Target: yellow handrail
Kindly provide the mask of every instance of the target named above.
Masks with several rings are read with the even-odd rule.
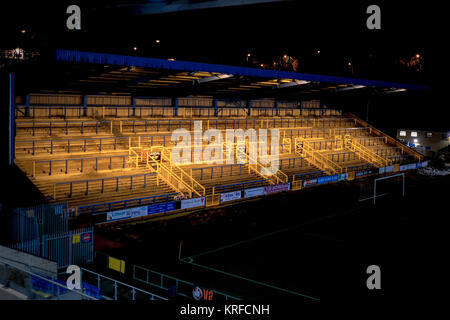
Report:
[[[267,176],[262,174],[260,170],[257,169],[264,169],[265,167],[257,160],[251,157],[250,155],[238,148],[236,148],[237,153],[243,154],[245,156],[245,160],[247,163],[249,169],[264,178],[267,178]],[[268,176],[271,184],[285,183],[288,181],[288,177],[285,173],[280,170],[278,170],[276,174]],[[254,163],[249,163],[252,162]]]
[[[201,197],[205,195],[205,188],[201,184],[185,171],[175,164],[174,164],[170,158],[170,152],[167,156],[166,151],[168,152],[167,148],[162,147],[161,154],[161,158],[158,162],[154,157],[147,153],[147,166],[151,167],[148,162],[148,159],[152,160],[157,165],[157,169],[161,168],[168,173],[168,175],[175,179],[177,182],[182,184],[185,188],[189,190],[191,194],[193,193]],[[180,177],[174,172],[174,168],[180,171]],[[164,159],[166,159],[169,165],[164,164]],[[193,187],[195,186],[200,188],[200,192]],[[191,185],[183,179],[183,178],[187,178]]]
[[[392,164],[392,160],[386,159],[380,156],[375,152],[366,147],[360,143],[355,139],[351,139],[351,137],[347,135],[344,137],[346,144],[350,150],[355,151],[359,151],[359,156],[370,163],[371,163],[379,167],[388,166]]]
[[[147,156],[147,168],[157,173],[157,178],[160,178],[178,193],[180,193],[180,195],[184,195],[183,191],[177,186],[170,181],[164,174],[166,174],[170,177],[174,178],[177,182],[185,186],[183,182],[175,175],[173,175],[171,171],[166,166],[159,162],[155,159],[149,154]],[[155,170],[149,162],[149,159],[154,163],[156,164],[156,168]]]
[[[189,180],[191,184],[191,188],[194,189],[194,185],[201,189],[201,193],[204,197],[205,193],[205,187],[196,180],[192,175],[188,173],[179,166],[174,163],[171,159],[171,154],[169,150],[166,148],[164,146],[161,153],[162,157],[167,157],[171,165],[171,167],[175,167],[176,168]]]
[[[304,153],[310,157],[305,159],[310,162],[324,171],[328,170],[335,174],[337,173],[341,173],[345,172],[345,169],[336,163],[329,159],[324,156],[318,152],[315,152],[307,140],[300,138],[295,138],[295,152],[301,155]],[[302,146],[299,144],[302,143]]]

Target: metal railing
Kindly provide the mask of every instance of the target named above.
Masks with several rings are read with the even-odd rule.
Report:
[[[276,184],[285,183],[289,180],[286,174],[280,170],[277,170],[276,174],[268,175],[264,175],[262,172],[265,168],[258,160],[253,158],[246,152],[237,147],[236,150],[236,155],[243,156],[247,165],[249,171],[253,172],[260,176],[269,180],[271,184]]]
[[[31,151],[31,155],[35,155],[38,151],[53,154],[56,148],[66,153],[77,152],[83,152],[94,151],[117,150],[121,143],[121,142],[127,144],[120,149],[124,150],[129,148],[130,137],[104,137],[102,138],[84,138],[62,139],[31,140],[17,140],[15,144],[15,151],[17,155],[18,149],[24,149],[24,151]],[[104,148],[106,147],[113,147],[111,148]]]
[[[1,257],[0,258],[0,262],[3,266],[3,276],[2,281],[4,286],[11,287],[15,290],[20,292],[28,297],[28,299],[39,299],[39,297],[43,297],[47,299],[68,300],[99,300],[79,290],[71,290],[66,286],[59,282],[40,275],[17,265],[18,264]],[[10,277],[10,270],[20,271],[26,275],[26,279],[17,279],[18,276]],[[36,285],[35,279],[39,279],[40,285]]]
[[[354,139],[349,136],[344,136],[344,144],[346,148],[354,152],[356,152],[359,157],[368,162],[378,167],[388,166],[392,164],[391,160],[383,158],[375,152],[361,144]]]
[[[257,187],[264,186],[269,182],[272,180],[268,179],[264,179],[262,180],[258,180],[245,182],[226,185],[213,187],[213,195],[216,194],[230,191],[245,190],[245,189]]]
[[[125,169],[127,161],[130,156],[126,155],[116,155],[114,156],[88,157],[84,158],[57,159],[53,160],[41,160],[32,162],[32,177],[36,177],[36,171],[47,171],[47,175],[52,175],[56,164],[64,163],[63,164],[64,175],[69,173],[69,168],[71,163],[75,163],[80,165],[80,168],[75,171],[83,173],[85,170],[85,166],[90,162],[95,162],[95,166],[94,169],[96,172],[99,171],[99,160],[101,161],[109,158],[109,164],[107,170],[113,170],[113,159],[122,159],[121,165],[116,169]],[[43,168],[40,164],[44,164]]]
[[[48,131],[50,137],[53,133],[53,131],[59,129],[59,130],[63,129],[63,132],[68,136],[70,129],[77,128],[80,133],[84,134],[85,129],[91,128],[95,128],[95,133],[99,134],[99,129],[103,124],[108,126],[108,132],[111,133],[112,131],[112,121],[48,121],[32,121],[30,122],[16,122],[17,131],[19,134],[19,129],[27,131],[25,130],[31,129],[32,136],[35,136],[37,130],[41,130]]]
[[[89,283],[88,278],[95,279],[97,287],[102,293],[102,298],[108,300],[169,300],[166,298],[158,295],[138,288],[125,283],[84,268],[80,268],[81,272],[81,279]],[[108,292],[113,291],[112,296],[107,296],[106,293],[110,293]]]
[[[192,298],[192,291],[197,285],[197,284],[174,277],[158,272],[145,268],[139,266],[133,265],[133,279],[139,281],[148,285],[153,286],[168,291],[170,286],[175,286],[177,290],[176,293],[181,296],[188,298]],[[238,301],[243,299],[238,298],[222,292],[216,290],[208,289],[210,291],[214,292],[214,298],[220,297],[226,301],[230,300],[234,300]],[[145,275],[144,277],[140,277],[140,275]],[[207,289],[203,287],[201,288]]]
[[[98,182],[100,189],[100,193],[105,193],[105,182],[110,181],[115,181],[115,186],[114,191],[117,192],[119,191],[120,180],[129,179],[129,184],[126,188],[133,191],[133,185],[134,179],[139,177],[143,177],[143,184],[142,188],[147,188],[147,176],[155,176],[155,173],[151,172],[151,173],[138,174],[113,177],[94,179],[80,180],[76,181],[60,182],[53,184],[53,200],[57,200],[57,192],[58,186],[69,186],[68,194],[67,197],[70,198],[73,196],[73,185],[82,185],[82,192],[85,196],[89,194],[89,185]],[[64,195],[68,192],[63,191]]]
[[[308,141],[300,138],[295,138],[295,152],[303,156],[307,156],[307,160],[313,165],[317,167],[322,171],[329,171],[331,174],[342,173],[344,172],[344,168],[343,168],[319,152],[315,151]]]
[[[173,198],[180,193],[170,193],[168,194],[158,195],[131,199],[123,200],[83,206],[78,206],[78,214],[91,213],[99,213],[103,212],[129,208],[136,207],[144,205],[153,204],[164,202],[168,202],[173,199]]]

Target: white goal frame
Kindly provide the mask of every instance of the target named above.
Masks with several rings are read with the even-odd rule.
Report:
[[[402,196],[406,195],[405,194],[405,174],[403,173],[398,173],[400,174],[396,174],[379,178],[376,178],[374,181],[374,186],[373,203],[375,206],[376,202],[376,191],[377,181],[384,180],[400,176],[402,176]]]

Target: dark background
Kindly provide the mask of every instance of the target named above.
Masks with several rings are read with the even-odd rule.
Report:
[[[36,1],[32,2],[14,1],[0,3],[0,48],[20,48],[39,51],[50,56],[54,49],[61,48],[205,62],[248,66],[247,53],[259,61],[268,63],[285,53],[299,58],[301,72],[358,77],[381,80],[423,84],[430,86],[428,93],[405,93],[370,97],[369,122],[391,134],[398,128],[437,130],[449,130],[444,96],[446,83],[441,78],[448,59],[444,44],[447,39],[443,28],[445,11],[440,2],[434,1],[415,2],[409,1],[297,1],[146,16],[130,16],[112,6],[120,1]],[[359,259],[358,253],[367,249],[363,244],[372,243],[376,249],[372,257],[387,265],[386,284],[395,283],[396,288],[390,291],[392,301],[423,299],[436,292],[428,290],[428,285],[439,286],[439,267],[429,257],[437,247],[432,239],[434,224],[447,212],[445,200],[448,183],[430,190],[428,195],[418,192],[415,199],[403,207],[399,204],[392,218],[387,211],[383,212],[383,219],[372,225],[372,232],[383,239],[383,227],[389,226],[390,232],[381,245],[374,240],[358,244],[339,258],[349,262]],[[1,157],[7,156],[8,134],[7,120],[8,100],[8,72],[18,70],[16,65],[3,65],[0,69],[1,115]],[[336,104],[365,118],[365,108],[368,97],[363,94],[334,100]],[[66,7],[71,4],[81,4],[82,31],[68,31],[66,27]],[[378,4],[381,8],[382,30],[366,30],[366,7],[371,4]],[[18,189],[23,182],[10,170],[2,175],[2,187]],[[407,68],[399,62],[418,53],[423,57],[422,72]],[[338,270],[330,270],[337,282],[343,281]],[[367,256],[363,256],[361,263],[365,265],[373,263]],[[354,66],[353,75],[346,65],[350,60]],[[401,223],[392,224],[389,218],[398,219]],[[355,293],[373,294],[366,292],[365,288]],[[409,279],[420,279],[419,284]],[[402,277],[395,282],[396,274]],[[19,69],[26,71],[26,64]],[[404,211],[414,208],[416,212]],[[157,46],[155,39],[162,41]],[[1,191],[2,198],[7,194]],[[27,88],[19,88],[26,92]]]

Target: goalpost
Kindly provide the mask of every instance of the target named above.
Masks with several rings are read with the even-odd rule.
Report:
[[[389,179],[400,176],[402,176],[402,196],[406,195],[405,194],[405,174],[403,173],[398,173],[400,174],[396,174],[379,178],[376,178],[374,181],[374,185],[373,200],[374,206],[376,203],[376,197],[377,185],[377,181],[379,181]]]

